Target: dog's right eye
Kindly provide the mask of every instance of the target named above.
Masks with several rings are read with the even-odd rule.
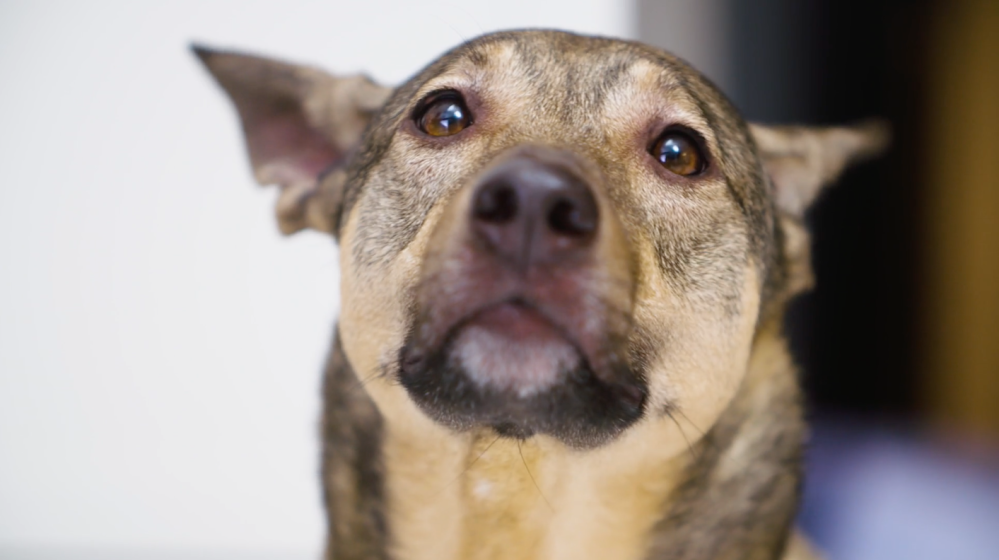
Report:
[[[692,176],[701,173],[705,168],[705,160],[696,140],[688,133],[678,128],[670,128],[665,131],[656,141],[650,149],[650,153],[668,170],[678,175],[685,176]]]
[[[472,124],[471,114],[458,93],[449,91],[433,96],[418,110],[415,121],[419,129],[430,136],[439,137],[451,136],[460,132]]]

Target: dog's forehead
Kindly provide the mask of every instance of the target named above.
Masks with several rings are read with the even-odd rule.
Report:
[[[723,156],[727,150],[720,144],[718,123],[742,121],[740,117],[719,91],[697,71],[681,60],[664,51],[639,43],[616,39],[582,36],[564,32],[539,30],[495,33],[478,38],[461,45],[437,60],[407,84],[404,104],[411,108],[421,99],[438,91],[453,89],[472,95],[481,106],[473,112],[502,124],[508,139],[558,144],[589,145],[595,149],[620,141],[630,144],[638,137],[672,125],[682,125],[697,132],[704,140],[710,152]]]
[[[620,39],[578,35],[561,31],[529,30],[488,34],[460,45],[441,58],[443,64],[437,72],[445,72],[456,66],[486,68],[494,70],[505,67],[520,74],[525,74],[542,82],[564,83],[566,78],[591,77],[605,77],[612,81],[633,66],[644,66],[646,70],[659,75],[663,79],[662,86],[676,85],[682,73],[698,77],[698,72],[668,53],[643,44]]]
[[[529,105],[559,114],[563,119],[573,112],[586,115],[621,110],[623,103],[668,106],[690,120],[707,125],[699,97],[713,89],[696,70],[668,54],[637,43],[613,39],[579,36],[562,32],[526,31],[489,35],[465,44],[442,58],[429,75],[425,74],[416,94],[417,99],[436,90],[449,88],[478,90],[494,97],[505,107]]]

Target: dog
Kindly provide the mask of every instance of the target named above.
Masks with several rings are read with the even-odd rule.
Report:
[[[813,552],[794,532],[805,430],[799,385],[780,327],[787,302],[812,284],[804,211],[847,165],[878,154],[888,142],[883,123],[819,128],[748,125],[719,90],[680,58],[641,43],[543,30],[490,33],[457,46],[394,89],[360,76],[336,77],[316,68],[194,45],[194,51],[236,106],[256,181],[280,186],[276,221],[285,235],[309,228],[332,235],[340,246],[341,311],[325,373],[321,472],[329,528],[325,558],[421,560],[750,559],[810,558]]]

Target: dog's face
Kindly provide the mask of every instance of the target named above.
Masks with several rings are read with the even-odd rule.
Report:
[[[740,382],[756,322],[773,236],[772,210],[744,127],[726,101],[696,73],[674,60],[635,45],[556,34],[520,34],[488,38],[456,50],[397,91],[376,123],[366,149],[380,152],[358,162],[342,235],[344,281],[342,327],[348,355],[388,371],[428,415],[458,430],[484,424],[520,438],[543,432],[577,446],[604,442],[643,417],[674,408],[716,415]],[[373,307],[393,310],[374,326],[383,333],[375,346],[362,343]]]
[[[575,448],[601,445],[637,424],[679,411],[694,426],[711,426],[741,384],[758,324],[807,280],[807,253],[797,220],[822,183],[832,179],[849,159],[872,152],[883,139],[861,129],[779,130],[747,127],[730,103],[696,71],[674,57],[640,44],[544,31],[492,34],[457,47],[393,92],[361,78],[334,78],[318,71],[240,55],[199,53],[238,105],[258,179],[283,185],[277,214],[285,232],[311,227],[338,235],[341,247],[341,335],[346,355],[384,415],[402,425],[433,421],[449,430],[488,428],[510,437],[551,436]]]

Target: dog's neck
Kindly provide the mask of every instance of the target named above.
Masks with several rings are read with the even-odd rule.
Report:
[[[358,383],[337,341],[327,370],[324,424],[324,481],[332,537],[327,559],[367,558],[483,560],[505,558],[530,559],[645,558],[780,558],[796,504],[803,427],[793,367],[776,326],[760,328],[742,387],[715,425],[704,434],[688,424],[683,437],[691,442],[678,452],[663,440],[679,423],[668,415],[639,424],[613,443],[592,451],[575,451],[548,437],[534,437],[524,441],[502,438],[487,430],[460,435],[416,425],[397,425],[385,420]]]

